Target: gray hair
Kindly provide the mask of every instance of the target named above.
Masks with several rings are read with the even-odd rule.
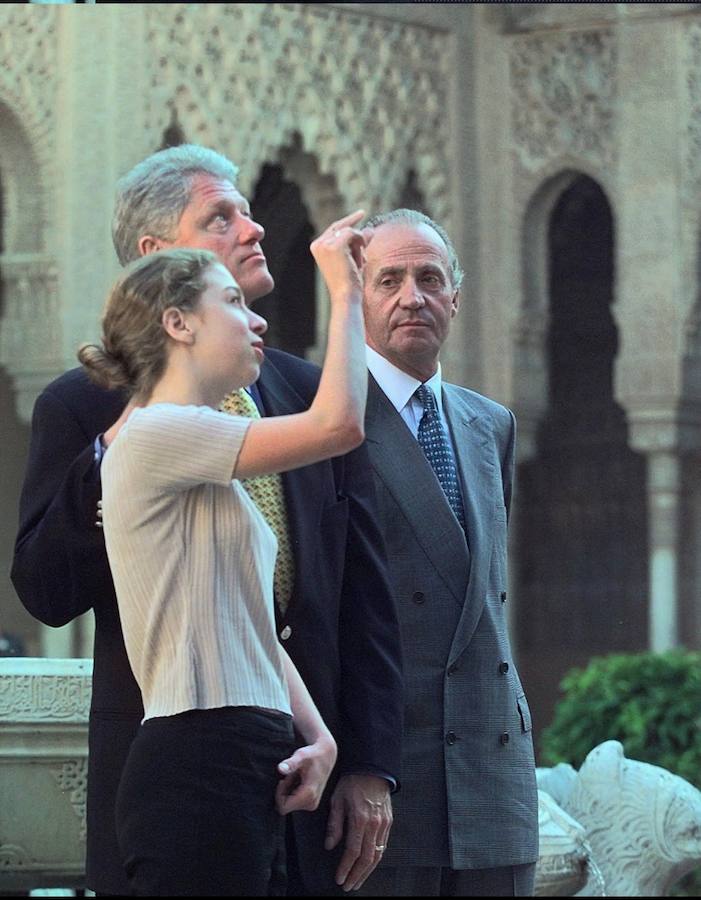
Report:
[[[398,223],[410,225],[426,225],[434,230],[444,242],[447,250],[452,286],[459,290],[464,277],[464,272],[461,266],[453,244],[445,229],[428,216],[421,212],[411,209],[401,208],[371,216],[363,226],[378,228],[383,225]]]
[[[141,256],[137,243],[144,234],[166,240],[173,240],[180,219],[191,198],[192,182],[197,175],[203,174],[229,181],[235,186],[239,168],[220,153],[200,145],[184,144],[157,151],[139,163],[118,181],[114,213],[112,223],[112,238],[119,261],[123,265]]]

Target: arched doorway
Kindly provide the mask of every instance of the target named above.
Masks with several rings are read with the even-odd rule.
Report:
[[[39,652],[38,624],[25,612],[18,599],[9,578],[18,523],[18,509],[20,493],[29,446],[29,426],[18,417],[13,380],[5,367],[0,364],[0,418],[3,435],[0,452],[0,465],[3,475],[0,484],[0,608],[0,655],[33,655]],[[5,188],[5,170],[3,158],[0,154],[0,329],[4,327],[3,316],[6,308],[5,281],[3,274],[3,255],[6,251],[7,211]]]
[[[252,217],[266,229],[263,246],[275,286],[271,294],[255,302],[255,310],[267,319],[269,327],[265,337],[266,344],[304,358],[316,341],[316,283],[315,266],[309,247],[315,236],[315,230],[303,201],[299,186],[287,178],[281,164],[264,163],[251,202]]]
[[[647,527],[644,458],[629,449],[625,414],[613,397],[613,376],[619,336],[611,308],[614,297],[614,223],[608,200],[595,180],[580,174],[563,190],[550,215],[547,238],[548,323],[545,348],[548,387],[547,410],[537,430],[535,457],[520,465],[518,481],[518,606],[516,617],[520,667],[532,701],[537,728],[549,723],[561,676],[572,666],[584,665],[592,656],[647,647]]]

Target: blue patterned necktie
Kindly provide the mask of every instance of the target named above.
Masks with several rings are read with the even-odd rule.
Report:
[[[423,406],[423,414],[418,427],[418,441],[433,470],[460,525],[465,530],[464,512],[456,465],[451,446],[447,435],[440,418],[434,394],[430,387],[423,384],[414,393]]]

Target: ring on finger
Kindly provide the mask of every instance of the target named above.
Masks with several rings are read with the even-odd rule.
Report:
[[[386,849],[386,845],[382,844],[376,844],[374,849],[378,852],[382,853]]]

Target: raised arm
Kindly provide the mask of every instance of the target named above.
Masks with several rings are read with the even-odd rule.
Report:
[[[331,225],[311,244],[311,250],[329,289],[331,310],[326,358],[317,394],[308,411],[293,415],[263,418],[252,423],[239,454],[234,474],[240,479],[265,473],[285,471],[348,452],[362,443],[367,381],[364,351],[361,274],[364,248],[369,238],[369,232],[354,228],[364,214],[358,211]]]

